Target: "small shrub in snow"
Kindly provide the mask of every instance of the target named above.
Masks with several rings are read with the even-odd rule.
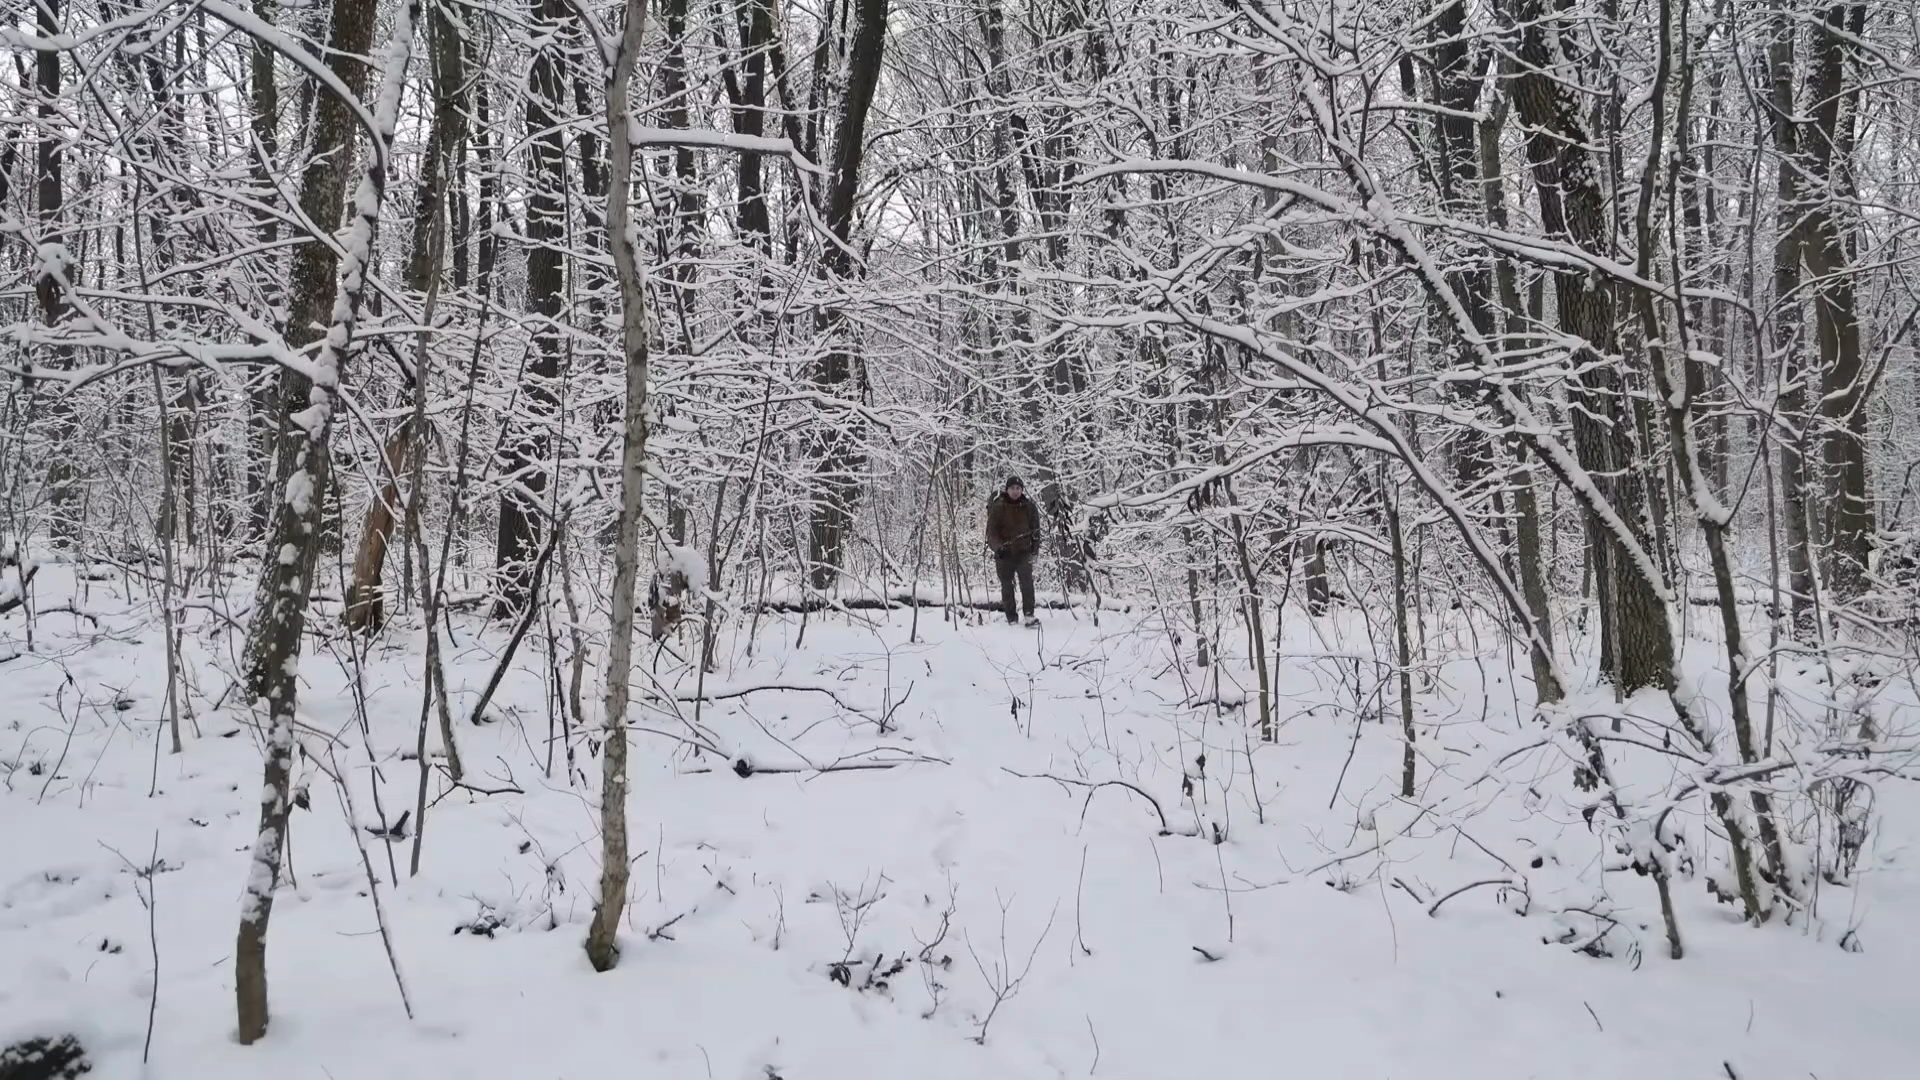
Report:
[[[35,1037],[22,1040],[0,1049],[0,1080],[72,1080],[90,1072],[92,1068],[80,1043],[71,1034],[55,1038]]]

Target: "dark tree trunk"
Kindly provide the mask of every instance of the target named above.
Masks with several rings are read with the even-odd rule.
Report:
[[[276,466],[279,421],[276,406],[279,377],[272,368],[261,368],[250,375],[251,421],[248,479],[248,541],[263,544],[272,521],[274,498],[272,480]],[[251,131],[258,144],[253,155],[252,175],[256,197],[271,203],[275,190],[272,172],[280,165],[279,132],[282,108],[276,73],[277,54],[269,44],[256,40],[250,50]],[[281,274],[266,274],[261,284],[263,299],[277,312],[283,309],[287,296]],[[279,217],[264,210],[256,216],[257,242],[267,246],[278,242],[280,233]],[[252,12],[266,24],[274,25],[280,16],[279,0],[254,0]],[[286,326],[276,323],[276,328],[285,334]],[[270,256],[279,265],[278,256]]]
[[[1509,484],[1515,511],[1515,557],[1532,623],[1533,639],[1529,653],[1538,699],[1542,704],[1561,700],[1564,693],[1553,663],[1554,637],[1542,539],[1542,519],[1532,479],[1525,466],[1529,456],[1523,441],[1514,435],[1505,443],[1515,465],[1511,470]],[[1480,126],[1476,133],[1482,187],[1487,223],[1500,230],[1508,227],[1504,178],[1500,155],[1500,131],[1508,111],[1501,104]],[[1519,345],[1518,330],[1526,321],[1513,261],[1503,256],[1496,256],[1493,275],[1510,351]]]
[[[837,126],[825,218],[830,236],[821,262],[828,280],[843,283],[854,277],[855,261],[850,246],[868,114],[877,88],[883,57],[889,0],[855,0],[853,32],[840,118]],[[863,432],[845,415],[820,429],[815,458],[816,489],[810,516],[809,543],[810,581],[816,590],[830,589],[841,568],[858,490],[858,472],[864,463]],[[825,395],[840,397],[865,386],[857,355],[845,338],[850,332],[839,309],[823,310],[817,329],[827,340],[827,353],[812,371],[812,384]],[[816,83],[825,76],[817,71]]]
[[[670,189],[673,193],[671,277],[681,351],[689,350],[692,344],[687,337],[698,279],[699,242],[702,207],[693,147],[680,144],[674,148]],[[663,127],[673,130],[688,130],[691,126],[690,89],[687,71],[686,48],[688,0],[664,0],[661,10],[668,47],[660,69],[665,104],[662,110]]]
[[[1475,56],[1465,29],[1466,5],[1462,0],[1438,0],[1430,26],[1430,73],[1434,103],[1444,109],[1430,121],[1431,170],[1444,217],[1470,221],[1482,214],[1476,128],[1472,115],[1477,109],[1488,53]],[[1445,276],[1448,289],[1468,314],[1475,333],[1485,338],[1495,331],[1491,305],[1492,277],[1483,263],[1456,259]],[[1458,440],[1453,468],[1463,489],[1480,483],[1491,465],[1492,444],[1485,436],[1473,431]],[[1449,331],[1464,368],[1479,364],[1470,344],[1458,331]],[[1451,327],[1437,298],[1429,300],[1433,326]],[[1456,394],[1469,403],[1477,396],[1469,383],[1458,383]],[[1403,68],[1403,81],[1412,84],[1411,61]],[[1416,93],[1414,85],[1408,85],[1405,92]]]
[[[546,426],[558,401],[554,386],[559,377],[562,348],[561,320],[567,306],[563,247],[566,235],[565,146],[556,109],[564,99],[566,55],[558,34],[559,23],[571,15],[565,0],[535,0],[535,15],[543,41],[533,61],[525,122],[531,157],[525,231],[529,245],[526,269],[528,305],[535,347],[522,391],[527,404],[526,417],[503,447],[508,471],[513,480],[500,499],[496,548],[497,596],[492,615],[500,619],[515,618],[533,598],[533,564],[541,545],[543,526],[539,503],[548,486],[547,459],[551,447]]]
[[[1565,239],[1594,254],[1607,254],[1612,234],[1601,174],[1579,106],[1565,95],[1555,69],[1563,65],[1554,37],[1566,28],[1560,11],[1547,0],[1510,0],[1521,67],[1509,85],[1513,104],[1527,130],[1527,152],[1539,195],[1542,226],[1549,237]],[[1575,450],[1581,466],[1628,527],[1642,552],[1654,551],[1644,521],[1650,508],[1645,484],[1635,464],[1634,419],[1618,364],[1609,360],[1618,354],[1613,291],[1590,274],[1562,271],[1554,275],[1554,293],[1561,329],[1580,344],[1570,362],[1578,373],[1572,388]],[[1654,585],[1656,568],[1640,568],[1621,539],[1590,513],[1587,528],[1602,614],[1601,670],[1627,691],[1672,685],[1674,652],[1666,608]]]
[[[466,139],[464,91],[467,77],[465,47],[459,32],[440,5],[434,5],[425,31],[430,38],[433,108],[427,144],[417,182],[411,245],[403,274],[404,285],[410,292],[425,293],[430,287],[438,259],[432,236],[436,228],[444,228],[447,209],[447,172],[457,147]]]
[[[490,94],[487,82],[481,79],[475,90],[474,158],[477,169],[477,205],[472,230],[475,241],[474,275],[476,288],[483,299],[491,297],[498,252],[498,243],[494,228],[499,202],[499,174],[498,149],[493,140],[490,112]]]
[[[1851,41],[1863,34],[1866,5],[1846,2],[1826,8],[1816,39],[1815,63],[1809,91],[1812,120],[1806,134],[1812,168],[1805,216],[1808,238],[1802,249],[1814,298],[1816,334],[1822,367],[1821,402],[1825,502],[1820,550],[1830,561],[1827,576],[1836,600],[1853,600],[1867,592],[1870,551],[1875,529],[1875,514],[1867,484],[1867,389],[1853,268],[1858,246],[1852,159],[1856,142],[1857,87],[1848,79],[1854,51]]]
[[[735,133],[755,139],[765,135],[767,111],[767,51],[773,38],[771,0],[737,0],[736,15],[741,53],[737,79],[732,112]],[[746,150],[738,156],[738,228],[762,260],[770,257],[771,227],[765,191],[763,154]]]
[[[61,242],[64,238],[63,134],[59,129],[61,112],[58,101],[62,91],[62,51],[44,48],[36,52],[35,88],[38,95],[39,138],[35,159],[36,223],[41,244]],[[80,529],[72,442],[74,435],[71,405],[64,395],[56,393],[45,401],[52,445],[46,480],[53,539],[60,544],[78,543]],[[62,285],[51,275],[41,275],[34,283],[41,317],[50,328],[63,321],[68,309]],[[37,32],[43,37],[53,37],[63,33],[61,0],[40,0],[35,6]],[[71,359],[69,349],[55,348],[52,367],[66,367]],[[70,284],[77,284],[78,264],[69,260],[63,267]]]
[[[1808,528],[1811,518],[1804,440],[1808,427],[1799,296],[1804,235],[1801,199],[1802,176],[1807,167],[1801,155],[1794,87],[1794,57],[1798,24],[1783,9],[1774,19],[1768,57],[1769,96],[1767,102],[1777,156],[1777,203],[1772,284],[1776,318],[1772,346],[1783,355],[1782,390],[1778,409],[1781,420],[1793,436],[1780,442],[1779,459],[1794,634],[1810,640],[1814,631],[1813,542]]]
[[[577,132],[581,192],[584,197],[581,204],[583,230],[576,240],[589,254],[597,256],[606,252],[606,224],[602,210],[608,196],[608,166],[604,160],[599,133],[590,124]],[[608,295],[613,279],[595,260],[588,260],[579,269],[582,291],[588,312],[597,327],[608,309]],[[587,79],[576,70],[573,80],[575,110],[581,116],[593,115],[595,109]]]

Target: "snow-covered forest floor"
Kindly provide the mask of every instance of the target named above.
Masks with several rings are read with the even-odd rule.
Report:
[[[183,654],[190,691],[184,753],[169,752],[164,641],[147,594],[117,575],[45,565],[36,585],[31,649],[20,610],[0,619],[0,1037],[76,1034],[102,1077],[257,1078],[834,1078],[1247,1077],[1866,1080],[1912,1075],[1920,988],[1920,800],[1896,780],[1881,787],[1855,886],[1825,886],[1816,919],[1752,929],[1692,879],[1674,889],[1687,957],[1667,958],[1652,887],[1630,871],[1596,875],[1602,843],[1571,807],[1564,762],[1486,772],[1498,746],[1529,731],[1515,664],[1450,612],[1431,612],[1419,685],[1419,796],[1401,801],[1397,697],[1358,616],[1287,611],[1276,688],[1278,740],[1258,743],[1251,701],[1246,670],[1229,662],[1220,688],[1147,610],[1049,611],[1039,632],[1003,626],[990,613],[892,612],[762,617],[753,651],[729,628],[703,704],[665,708],[638,655],[631,817],[634,889],[617,970],[595,975],[580,950],[597,877],[597,764],[583,732],[558,733],[547,647],[535,631],[478,726],[464,717],[492,672],[508,629],[465,614],[449,621],[448,675],[469,790],[432,777],[418,876],[412,875],[424,634],[403,614],[358,657],[326,607],[301,667],[305,745],[334,759],[307,765],[291,838],[291,870],[268,934],[273,1031],[258,1047],[235,1045],[231,952],[261,784],[259,738],[227,687],[241,642],[210,609],[193,612]],[[369,892],[371,872],[414,1016],[406,1016]],[[1685,653],[1706,674],[1718,645],[1695,638]],[[701,738],[755,767],[687,749]],[[1611,710],[1611,693],[1590,684],[1574,694]],[[351,781],[350,815],[328,769]],[[1623,707],[1660,711],[1657,694]]]

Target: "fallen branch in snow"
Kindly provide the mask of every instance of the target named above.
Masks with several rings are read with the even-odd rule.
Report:
[[[499,787],[487,787],[470,783],[463,780],[454,780],[442,768],[443,775],[447,775],[451,786],[434,799],[430,806],[435,806],[456,790],[464,790],[472,794],[486,796],[510,794],[525,794],[524,789],[510,782]]]
[[[849,711],[864,715],[864,711],[841,697],[836,690],[827,687],[789,684],[767,684],[722,691],[712,691],[687,695],[676,695],[675,700],[680,703],[711,702],[741,697],[757,692],[776,691],[810,692],[824,694],[830,697],[838,704]]]
[[[907,755],[895,760],[864,760],[852,761],[844,759],[823,765],[809,763],[802,765],[759,765],[744,757],[737,758],[731,765],[731,771],[741,778],[749,778],[755,775],[768,774],[828,773],[883,770],[911,764],[951,764],[950,760],[924,755]]]
[[[1000,612],[1000,601],[996,596],[981,599],[963,598],[939,598],[916,594],[909,589],[884,596],[845,597],[832,599],[811,598],[801,599],[771,599],[743,606],[743,610],[799,614],[817,613],[823,611],[861,611],[900,610],[914,608],[943,608]],[[1062,599],[1037,598],[1036,610],[1067,610],[1087,606],[1084,602],[1076,603]],[[1131,604],[1110,600],[1098,606],[1100,610],[1128,612],[1134,608]]]
[[[1250,882],[1235,875],[1244,884],[1238,889],[1197,880],[1193,881],[1194,886],[1208,891],[1219,890],[1233,892],[1254,892],[1285,885],[1314,876],[1330,868],[1348,861],[1381,851],[1385,845],[1408,835],[1417,824],[1430,815],[1435,814],[1439,807],[1423,806],[1410,820],[1391,835],[1377,835],[1373,841],[1362,846],[1349,848],[1299,872],[1292,872],[1289,876],[1266,882]],[[1418,805],[1399,799],[1408,805]]]
[[[695,749],[699,752],[712,754],[717,757],[730,757],[710,740],[691,737],[660,729],[639,724],[628,723],[628,730],[657,736],[677,741]],[[712,771],[707,769],[688,770],[694,772]]]
[[[1094,952],[1084,943],[1082,911],[1082,904],[1084,889],[1084,881],[1088,850],[1084,844],[1076,888],[1075,909],[1075,928],[1074,945],[1080,953],[1090,957]],[[1070,967],[1074,962],[1074,952],[1069,951]]]
[[[1161,823],[1161,836],[1174,835],[1160,802],[1143,789],[1128,781],[1113,779],[1098,781],[1089,781],[1062,777],[1051,774],[1028,774],[1003,766],[1003,771],[1018,777],[1030,779],[1048,779],[1060,784],[1088,788],[1089,792],[1080,817],[1083,822],[1092,797],[1099,789],[1110,786],[1118,786],[1136,793],[1152,806]],[[1197,831],[1180,832],[1179,835],[1198,835]]]
[[[36,614],[37,618],[57,614],[68,614],[78,618],[86,619],[90,624],[97,628],[99,624],[98,618],[91,614],[77,609],[70,604],[40,610]],[[6,609],[0,607],[0,612]]]
[[[758,605],[762,611],[783,613],[802,614],[844,610],[851,611],[900,610],[913,607],[932,608],[947,607],[965,609],[999,611],[999,601],[944,601],[928,597],[887,599],[869,597],[831,600],[769,600]],[[1062,601],[1037,601],[1036,609],[1063,610],[1071,606]]]
[[[1427,909],[1427,914],[1431,917],[1435,917],[1439,909],[1447,900],[1481,886],[1494,885],[1509,886],[1515,884],[1511,878],[1496,878],[1475,881],[1459,887],[1437,898]]]

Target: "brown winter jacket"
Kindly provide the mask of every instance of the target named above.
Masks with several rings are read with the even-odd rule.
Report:
[[[1037,550],[1040,534],[1040,515],[1036,504],[1030,496],[1023,495],[1019,501],[1010,501],[1002,491],[992,498],[987,509],[986,542],[997,556],[1016,559],[1031,558]]]

